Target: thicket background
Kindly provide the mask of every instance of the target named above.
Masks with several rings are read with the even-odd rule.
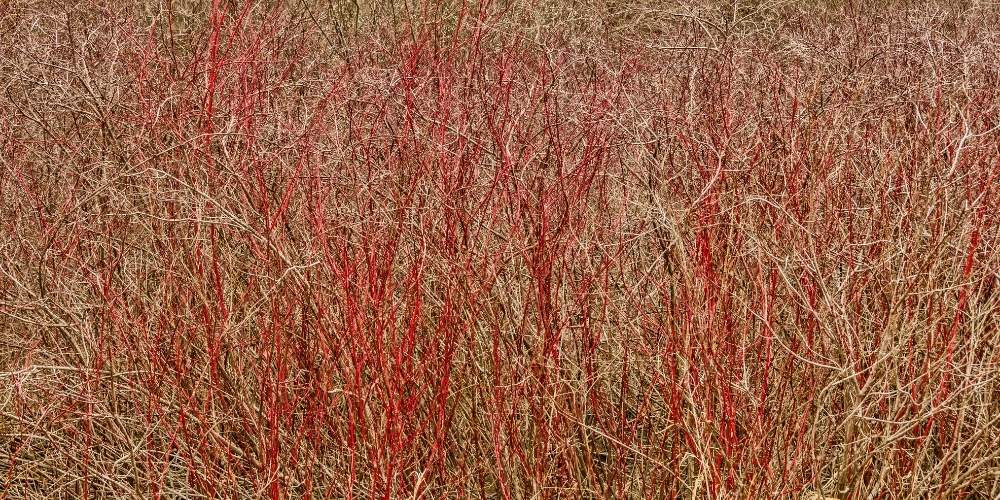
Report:
[[[995,498],[1000,494],[998,226],[1000,15],[989,2],[594,1],[230,1],[13,0],[0,6],[0,498],[816,498]]]

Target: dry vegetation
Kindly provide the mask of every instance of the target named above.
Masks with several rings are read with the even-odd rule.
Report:
[[[995,498],[1000,497],[1000,230],[1000,7],[985,2],[743,1],[371,1],[11,0],[0,6],[0,498]]]

